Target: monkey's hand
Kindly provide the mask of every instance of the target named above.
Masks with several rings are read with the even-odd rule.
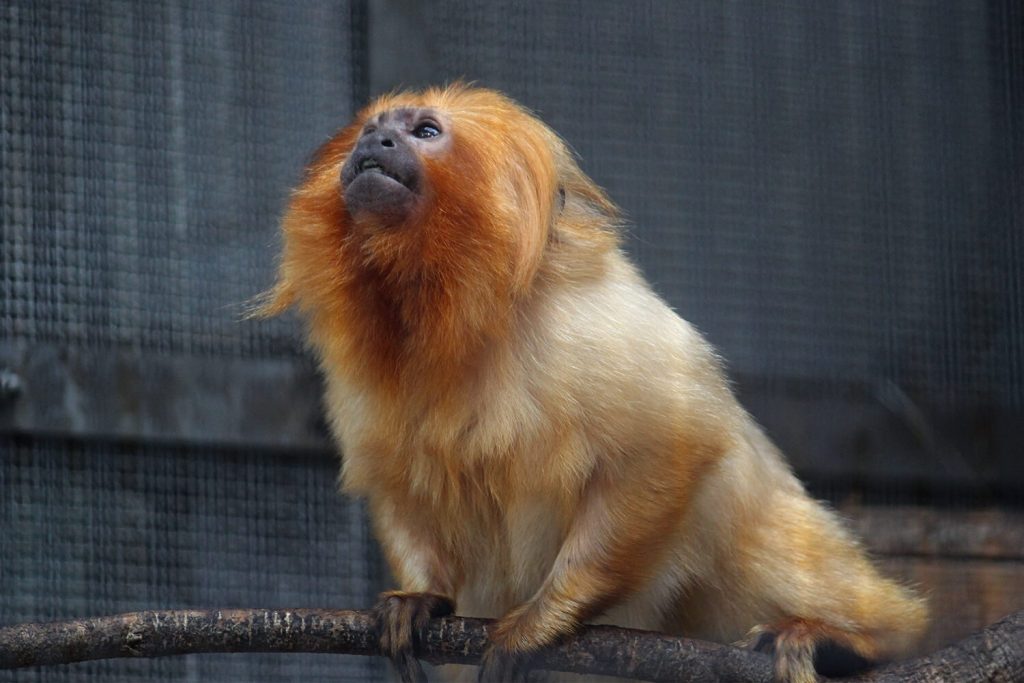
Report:
[[[478,682],[483,683],[520,683],[526,681],[536,659],[542,649],[576,630],[579,624],[571,613],[557,608],[558,603],[550,600],[538,601],[534,600],[519,606],[508,613],[489,629],[490,645],[486,651],[478,673]]]
[[[381,652],[391,659],[403,683],[426,683],[427,679],[421,665],[414,655],[415,647],[421,640],[430,618],[452,615],[455,603],[449,598],[440,594],[390,591],[380,594],[378,604],[373,608],[375,627]]]
[[[649,567],[656,566],[665,551],[665,543],[690,498],[698,473],[691,470],[701,466],[696,457],[682,463],[666,461],[676,469],[666,475],[661,468],[633,468],[631,477],[600,472],[593,475],[581,499],[568,533],[547,577],[532,598],[503,616],[489,633],[492,645],[480,671],[479,681],[509,680],[507,659],[517,659],[514,671],[525,668],[531,656],[577,631],[582,623],[594,618],[625,599],[648,578]]]

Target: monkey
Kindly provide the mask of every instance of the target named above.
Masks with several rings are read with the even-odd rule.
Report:
[[[378,97],[316,152],[282,219],[283,244],[276,282],[259,304],[258,315],[271,316],[296,307],[324,376],[327,419],[342,456],[341,486],[366,500],[371,522],[399,588],[382,595],[374,610],[380,644],[405,682],[426,680],[413,651],[429,619],[449,614],[495,618],[478,680],[521,680],[535,655],[588,623],[600,622],[747,646],[772,652],[775,679],[789,683],[816,681],[814,658],[837,648],[860,665],[906,654],[927,625],[927,603],[911,589],[881,575],[835,514],[809,496],[767,434],[740,405],[712,346],[657,295],[622,250],[620,210],[583,171],[564,140],[528,110],[496,90],[457,83]]]

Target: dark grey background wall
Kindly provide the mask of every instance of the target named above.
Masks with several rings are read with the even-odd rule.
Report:
[[[583,166],[622,205],[631,222],[627,245],[658,291],[722,349],[745,400],[822,495],[844,491],[928,501],[987,500],[1019,503],[1024,477],[1024,67],[1024,9],[1017,3],[776,2],[768,3],[578,1],[556,3],[383,0],[284,2],[15,2],[0,11],[0,624],[164,606],[367,606],[385,578],[359,506],[334,494],[335,462],[318,421],[316,381],[293,318],[267,323],[239,322],[240,304],[271,282],[278,218],[306,157],[372,94],[391,87],[464,78],[504,90],[540,113],[579,151]],[[379,676],[377,663],[336,658],[207,656],[144,662],[109,662],[17,673],[16,680],[265,680]]]

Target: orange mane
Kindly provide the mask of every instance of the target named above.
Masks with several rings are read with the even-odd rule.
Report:
[[[283,223],[284,247],[279,280],[260,312],[271,316],[296,303],[308,316],[312,341],[328,359],[354,369],[366,379],[394,386],[409,364],[439,379],[452,374],[488,340],[502,337],[517,301],[527,295],[536,276],[560,198],[559,168],[567,165],[580,174],[562,140],[550,129],[517,104],[497,92],[458,85],[387,95],[372,103],[318,151],[302,185],[295,191]],[[338,176],[366,121],[380,112],[400,107],[431,107],[451,116],[453,144],[444,159],[422,159],[427,182],[423,208],[401,226],[381,230],[358,224],[347,211]]]

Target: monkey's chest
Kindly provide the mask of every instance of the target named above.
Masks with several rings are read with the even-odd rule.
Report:
[[[532,596],[549,574],[568,531],[569,523],[565,510],[572,509],[559,495],[562,490],[549,486],[543,479],[513,465],[485,457],[467,461],[454,461],[457,455],[428,450],[420,450],[416,457],[406,458],[406,496],[415,502],[419,521],[427,535],[439,541],[439,560],[461,568],[462,582],[456,597],[462,613],[484,616],[497,616]]]
[[[453,414],[430,410],[419,412],[417,421],[407,418],[405,412],[382,413],[357,400],[340,401],[335,402],[347,413],[334,424],[344,452],[344,480],[347,491],[386,503],[375,508],[394,510],[408,519],[416,537],[431,546],[431,553],[445,566],[458,567],[461,578],[458,600],[461,611],[471,606],[481,615],[499,613],[533,595],[550,571],[570,525],[566,511],[574,509],[573,493],[582,489],[578,473],[587,469],[577,464],[580,439],[570,439],[547,424],[505,407],[500,412],[484,401]],[[379,533],[388,534],[387,520],[376,520]]]

